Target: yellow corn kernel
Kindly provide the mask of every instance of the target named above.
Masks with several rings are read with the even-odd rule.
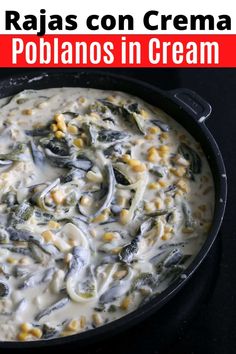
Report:
[[[83,148],[84,146],[84,142],[82,138],[78,138],[73,141],[73,142],[75,146],[79,148]]]
[[[59,129],[58,128],[57,124],[54,124],[54,123],[50,125],[50,129],[54,132],[55,132]]]
[[[158,127],[151,127],[148,129],[148,133],[152,134],[156,134],[160,133],[160,128]]]
[[[185,193],[187,193],[189,189],[188,188],[187,182],[185,180],[181,179],[180,179],[176,184],[179,189]]]
[[[144,205],[144,210],[148,212],[154,212],[156,208],[154,203],[152,202],[145,202]]]
[[[107,97],[106,100],[110,102],[115,102],[116,100],[115,96],[111,95]]]
[[[163,132],[160,134],[160,138],[164,140],[168,139],[169,134],[167,132]]]
[[[171,168],[170,167],[169,172],[176,176],[176,168]]]
[[[31,109],[24,109],[21,113],[24,115],[32,115],[33,114],[33,110]]]
[[[163,234],[161,238],[163,238],[161,239],[165,241],[170,239],[171,237],[171,233],[169,233],[167,232]]]
[[[154,202],[155,203],[155,207],[158,209],[162,209],[163,207],[163,202],[161,198],[156,198]]]
[[[167,145],[161,145],[158,149],[158,151],[165,152],[169,152],[169,146]]]
[[[66,327],[66,330],[73,331],[77,331],[79,328],[79,321],[75,319],[73,320],[71,320]]]
[[[167,186],[167,182],[163,180],[159,180],[158,183],[159,183],[161,187],[166,187]]]
[[[174,200],[170,197],[166,197],[164,201],[166,205],[167,206],[168,206],[172,205],[173,201]]]
[[[178,166],[180,167],[174,169],[173,167],[170,171],[171,171],[171,174],[172,172],[175,176],[179,177],[183,177],[185,175],[186,171],[185,167],[181,166]]]
[[[148,161],[153,163],[158,161],[159,157],[156,151],[155,152],[149,153],[148,152],[147,159]]]
[[[141,109],[140,113],[141,115],[144,119],[148,118],[148,112],[146,110],[142,109]]]
[[[129,211],[126,209],[122,209],[120,213],[120,223],[124,225],[127,224],[128,220]]]
[[[18,332],[17,339],[20,341],[26,341],[28,337],[28,333],[26,332],[20,332],[19,334]]]
[[[98,173],[96,173],[90,170],[90,171],[87,172],[86,177],[88,180],[88,181],[97,183],[101,183],[103,181],[103,177],[102,174]]]
[[[65,264],[69,264],[73,257],[71,253],[67,253],[64,257],[64,262]]]
[[[27,333],[32,329],[32,325],[28,323],[24,322],[26,323],[22,323],[20,326],[20,330],[23,332],[26,332]]]
[[[153,146],[148,149],[148,154],[150,154],[155,153],[153,154],[157,153],[157,149]]]
[[[65,137],[65,135],[61,130],[60,132],[59,130],[55,132],[55,136],[57,139],[61,139]]]
[[[9,177],[9,173],[6,172],[1,174],[1,179],[8,179]]]
[[[80,319],[80,327],[81,329],[85,328],[86,324],[86,317],[85,316],[81,316]]]
[[[86,142],[87,136],[85,132],[82,132],[84,133],[80,133],[82,134],[80,135],[82,139],[84,139]]]
[[[159,189],[160,187],[159,183],[157,182],[152,182],[148,184],[148,188],[152,190]]]
[[[97,232],[95,228],[91,229],[90,228],[90,232],[89,230],[91,236],[95,238],[97,236]]]
[[[117,271],[113,274],[113,278],[116,280],[119,280],[123,278],[127,275],[127,270],[119,270],[121,271]]]
[[[69,240],[68,241],[69,245],[73,247],[78,246],[78,241],[76,240],[71,239]]]
[[[66,337],[71,335],[71,331],[67,331],[65,330],[60,333],[60,337]]]
[[[166,157],[169,153],[169,149],[162,148],[164,149],[158,149],[158,153],[161,158],[166,158]]]
[[[18,262],[17,259],[14,258],[10,256],[5,260],[9,263],[12,264],[16,264]]]
[[[166,158],[166,157],[168,154],[168,152],[163,151],[159,151],[158,153],[160,158]]]
[[[123,247],[116,247],[112,249],[111,252],[113,254],[119,254],[122,248]]]
[[[78,134],[78,130],[77,126],[73,125],[68,125],[67,129],[68,133],[75,135]]]
[[[60,190],[55,190],[57,191],[52,191],[51,194],[50,194],[52,198],[55,203],[55,204],[59,205],[63,203],[65,197],[63,192]]]
[[[113,241],[116,237],[115,233],[111,232],[107,232],[103,235],[102,240],[105,242],[109,242]]]
[[[83,104],[84,103],[86,102],[86,98],[82,96],[82,97],[79,98],[79,103]]]
[[[151,295],[152,290],[148,288],[140,288],[140,290],[139,290],[142,295],[146,297],[146,296]]]
[[[146,165],[143,163],[139,164],[141,165],[137,165],[132,167],[132,171],[137,172],[144,172],[146,169]]]
[[[36,328],[32,328],[29,333],[32,335],[37,338],[41,338],[42,336],[42,330],[40,328],[34,327]]]
[[[95,223],[100,223],[106,221],[107,219],[106,215],[102,214],[101,214],[97,216],[91,221]]]
[[[128,154],[124,154],[122,157],[122,161],[126,163],[127,163],[131,160],[131,156]]]
[[[29,265],[30,263],[30,262],[29,258],[25,257],[23,257],[19,260],[19,264],[24,265]]]
[[[92,222],[96,223],[100,223],[103,222],[107,220],[109,216],[109,212],[107,209],[105,210],[99,215],[94,218]]]
[[[59,225],[61,224],[53,220],[50,220],[48,223],[48,227],[54,229],[60,228],[61,225]]]
[[[59,130],[65,133],[67,131],[67,127],[65,122],[63,121],[61,121],[57,123],[57,126]]]
[[[54,115],[54,119],[57,123],[62,122],[64,122],[64,116],[61,114],[58,113]]]
[[[172,226],[166,225],[164,228],[164,233],[169,233],[173,232],[173,227]]]
[[[103,320],[100,314],[96,313],[95,312],[92,316],[93,324],[96,326],[100,326],[103,322]]]
[[[125,197],[121,196],[118,196],[116,200],[118,205],[124,207],[125,207],[126,203],[126,201],[127,201]]]
[[[131,298],[130,296],[126,296],[122,301],[120,305],[120,308],[123,310],[127,310],[131,303]]]
[[[155,138],[156,137],[152,134],[147,134],[147,136],[146,134],[144,138],[147,140],[154,140]]]
[[[86,196],[82,196],[80,200],[80,205],[85,206],[90,206],[92,202],[92,199],[90,197]]]
[[[189,234],[193,233],[194,229],[190,227],[184,227],[183,229],[182,227],[182,232],[185,234]]]
[[[41,234],[42,238],[43,237],[46,242],[52,242],[54,239],[54,234],[49,230],[45,230],[47,231],[43,231]]]
[[[183,196],[184,192],[183,191],[179,189],[178,191],[177,189],[177,193],[176,191],[175,196],[179,196],[177,197]]]
[[[42,101],[44,102],[40,102],[37,106],[37,108],[42,109],[48,106],[48,102],[46,101]]]
[[[189,166],[189,161],[187,160],[182,156],[178,154],[172,158],[172,161],[177,164],[182,166],[187,167]]]
[[[90,115],[90,117],[94,118],[92,119],[95,120],[95,121],[100,118],[99,114],[96,112],[91,112]]]
[[[138,160],[134,159],[129,159],[128,162],[129,166],[134,167],[134,166],[138,166],[142,163]]]

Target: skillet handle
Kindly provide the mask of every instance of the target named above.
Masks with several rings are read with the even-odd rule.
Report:
[[[184,88],[180,88],[180,89],[171,90],[168,92],[170,96],[171,99],[175,101],[181,108],[185,110],[195,118],[199,123],[203,123],[210,115],[212,111],[212,106],[208,103],[200,96],[195,92],[189,89]]]

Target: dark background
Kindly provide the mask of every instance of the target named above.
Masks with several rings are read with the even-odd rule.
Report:
[[[227,172],[229,192],[226,213],[218,240],[208,259],[201,267],[189,285],[162,312],[155,315],[127,332],[113,338],[89,347],[78,348],[75,344],[67,349],[85,354],[96,353],[151,354],[236,354],[236,235],[235,224],[236,214],[235,210],[236,204],[236,105],[236,69],[121,69],[112,69],[117,73],[143,80],[164,89],[171,89],[181,87],[189,88],[196,91],[212,105],[213,113],[206,123],[219,145],[225,162]],[[27,71],[22,69],[0,69],[0,77],[9,76]],[[48,349],[41,349],[42,352]]]

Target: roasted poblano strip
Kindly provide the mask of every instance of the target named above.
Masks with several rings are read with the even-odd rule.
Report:
[[[45,156],[43,152],[38,148],[40,147],[37,147],[33,140],[31,140],[30,145],[32,156],[34,161],[36,165],[40,165],[39,166],[43,164],[45,160]]]
[[[197,174],[201,173],[202,167],[202,162],[200,157],[198,153],[188,145],[184,143],[181,143],[179,146],[178,151],[186,160],[190,162],[190,171],[195,174]]]
[[[50,128],[50,124],[42,128],[38,128],[31,130],[26,130],[25,133],[27,136],[36,137],[41,137],[48,136],[51,132]]]
[[[1,282],[0,280],[0,298],[2,298],[8,296],[9,292],[9,287],[5,282]]]
[[[170,128],[169,129],[169,125],[158,119],[155,119],[151,120],[152,123],[157,126],[162,130],[160,131],[167,132],[168,132]]]
[[[48,283],[52,278],[54,272],[54,268],[50,268],[43,271],[33,274],[28,275],[23,281],[23,282],[19,284],[18,288],[21,289],[25,289],[33,287],[40,285],[44,283]]]
[[[136,103],[125,105],[127,106],[123,105],[120,106],[110,102],[103,99],[99,99],[100,105],[98,105],[100,111],[103,111],[102,110],[108,114],[109,114],[109,111],[114,114],[120,115],[126,121],[136,130],[141,133],[144,134],[144,130],[143,119],[140,117],[141,111],[138,104]]]
[[[68,297],[65,297],[50,306],[44,310],[43,310],[36,315],[35,318],[36,321],[40,321],[43,317],[48,316],[55,311],[57,311],[59,310],[68,304],[70,300],[69,299]]]
[[[113,167],[115,178],[117,183],[121,184],[122,185],[128,185],[132,183],[130,182],[132,181],[128,180],[127,176],[124,175],[117,167]]]
[[[147,287],[153,290],[155,290],[156,287],[158,283],[158,278],[154,275],[151,273],[142,273],[135,277],[134,279],[132,287],[132,290],[139,290],[144,287]]]
[[[86,264],[88,260],[88,252],[86,249],[79,247],[74,247],[72,253],[72,257],[71,262],[70,262],[68,271],[66,275],[65,280],[66,280],[72,276],[74,274],[80,271]]]
[[[33,214],[34,210],[32,206],[27,202],[23,202],[23,203],[15,207],[13,207],[12,211],[9,215],[9,225],[11,225],[13,226],[17,224],[21,224],[30,219]]]
[[[49,339],[54,337],[58,335],[56,334],[59,334],[61,329],[59,328],[50,326],[46,324],[43,324],[42,328],[43,336],[42,334],[43,339]]]
[[[137,254],[139,250],[139,244],[140,240],[146,232],[147,232],[152,228],[154,224],[154,221],[151,217],[141,224],[137,234],[133,240],[128,244],[122,248],[121,252],[119,254],[120,260],[123,262],[130,264],[133,260]]]
[[[83,171],[88,171],[92,168],[93,164],[91,160],[89,158],[84,155],[78,155],[76,159],[71,160],[66,163],[66,167],[72,168],[73,167],[79,169]]]
[[[24,154],[26,150],[27,147],[26,144],[22,143],[19,143],[11,152],[4,154],[0,154],[0,160],[8,161],[7,162],[8,164],[9,160],[11,161],[22,161],[20,160],[24,159]]]
[[[123,140],[128,139],[129,135],[127,133],[119,131],[103,129],[104,130],[100,130],[98,134],[98,138],[97,138],[99,142],[106,143],[111,143],[123,141]]]

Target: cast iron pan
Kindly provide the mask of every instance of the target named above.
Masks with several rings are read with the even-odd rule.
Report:
[[[13,95],[25,89],[39,89],[57,87],[86,87],[102,89],[123,91],[141,98],[153,105],[161,108],[189,131],[196,140],[200,143],[207,158],[212,171],[215,185],[215,210],[213,223],[207,239],[199,252],[193,261],[187,269],[184,276],[174,282],[164,291],[148,303],[122,318],[95,329],[82,333],[76,334],[72,336],[53,339],[29,342],[0,342],[0,347],[11,348],[21,348],[57,345],[76,341],[79,344],[85,344],[102,339],[124,330],[141,321],[159,309],[171,299],[185,284],[196,270],[208,253],[218,233],[223,218],[227,194],[226,172],[220,151],[214,139],[205,124],[205,120],[211,113],[211,106],[193,91],[186,89],[179,89],[165,92],[149,84],[133,79],[129,79],[119,75],[110,74],[102,71],[98,72],[86,70],[79,70],[73,73],[65,71],[56,71],[53,73],[39,72],[11,78],[0,81],[0,97],[5,97]]]

